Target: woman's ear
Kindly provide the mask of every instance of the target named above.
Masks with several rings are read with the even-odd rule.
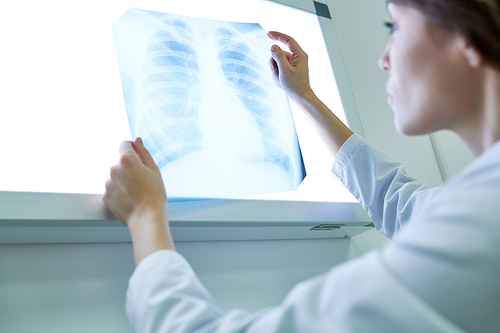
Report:
[[[467,45],[464,50],[466,59],[468,63],[471,67],[476,68],[480,67],[484,62],[483,56],[478,52],[476,48],[475,48],[471,45]]]

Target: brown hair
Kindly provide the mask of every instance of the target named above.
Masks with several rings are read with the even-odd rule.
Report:
[[[465,37],[472,46],[492,65],[500,70],[500,0],[387,0],[387,3],[392,3],[405,6],[409,6],[418,10],[432,23],[447,30],[460,34]]]

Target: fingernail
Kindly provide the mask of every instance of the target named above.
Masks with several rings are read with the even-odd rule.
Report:
[[[275,52],[279,50],[280,49],[277,45],[273,45],[271,48],[272,51]]]
[[[138,137],[137,140],[140,145],[143,145],[142,138]]]

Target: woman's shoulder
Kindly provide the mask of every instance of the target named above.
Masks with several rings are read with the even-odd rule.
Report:
[[[500,237],[500,146],[498,144],[473,161],[461,172],[448,181],[432,198],[431,202],[428,202],[424,215],[432,220],[454,221],[455,225],[472,225],[478,227],[482,226],[487,229],[494,228]]]
[[[449,180],[444,187],[448,190],[452,191],[461,189],[466,190],[472,190],[480,192],[498,191],[500,193],[500,166],[500,142],[498,142],[478,157],[467,166],[458,174]]]

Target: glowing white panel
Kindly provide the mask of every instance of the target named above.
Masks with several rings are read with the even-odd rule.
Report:
[[[319,97],[345,122],[345,116],[317,15],[266,1],[247,0],[181,1],[147,0],[120,0],[75,2],[58,0],[34,1],[18,0],[4,3],[0,12],[0,74],[1,93],[0,104],[0,135],[3,159],[0,165],[0,191],[83,193],[103,193],[110,166],[118,160],[118,147],[121,141],[132,139],[126,111],[119,68],[111,26],[131,8],[141,8],[147,10],[221,21],[257,23],[265,30],[276,30],[292,35],[309,55],[311,84]],[[304,180],[297,190],[264,197],[276,199],[327,201],[355,201],[339,183],[331,179],[328,172],[333,160],[305,116],[292,103],[291,108],[308,176]]]

